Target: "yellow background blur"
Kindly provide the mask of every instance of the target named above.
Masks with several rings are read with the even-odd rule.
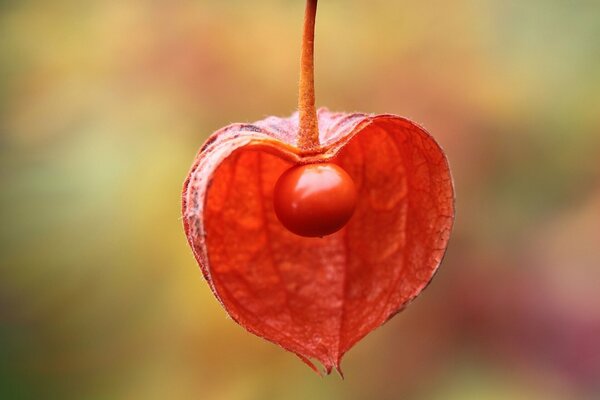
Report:
[[[446,150],[453,170],[457,193],[457,219],[447,256],[437,277],[427,291],[404,312],[359,343],[344,359],[345,382],[335,375],[321,379],[291,354],[249,334],[227,317],[205,283],[187,245],[180,222],[180,187],[196,152],[209,133],[231,122],[255,121],[269,115],[287,116],[295,110],[303,0],[222,1],[8,0],[0,3],[0,399],[351,399],[600,399],[600,2],[548,0],[443,1],[321,0],[317,20],[316,66],[317,104],[334,110],[402,114],[426,126]]]

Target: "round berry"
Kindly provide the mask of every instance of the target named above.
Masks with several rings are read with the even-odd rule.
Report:
[[[332,163],[316,163],[291,167],[281,175],[275,185],[274,192],[274,209],[279,220],[288,230],[300,236],[313,237],[322,237],[333,233],[344,227],[351,217],[355,209],[357,198],[357,192],[352,178],[340,167]]]

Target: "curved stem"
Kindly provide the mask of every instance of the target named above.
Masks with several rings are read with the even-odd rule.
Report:
[[[299,85],[299,129],[298,146],[303,149],[312,149],[319,146],[319,138],[318,123],[315,105],[314,76],[314,33],[317,4],[317,0],[307,0],[306,5],[303,34],[302,38],[301,69]]]

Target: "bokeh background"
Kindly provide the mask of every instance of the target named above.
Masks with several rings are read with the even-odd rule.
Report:
[[[430,288],[404,312],[360,342],[344,359],[345,381],[335,375],[321,379],[291,354],[247,333],[227,317],[205,283],[187,245],[180,221],[180,189],[192,159],[207,135],[227,123],[259,120],[268,115],[288,115],[295,110],[303,0],[225,1],[17,0],[0,1],[0,399],[185,399],[230,400],[283,399],[599,399],[600,390],[600,1],[522,0],[441,1],[321,0],[317,19],[316,70],[318,104],[334,110],[398,113],[424,124],[445,148],[453,170],[457,194],[457,220],[446,258]]]

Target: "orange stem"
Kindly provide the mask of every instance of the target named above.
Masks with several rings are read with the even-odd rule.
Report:
[[[314,35],[317,0],[307,0],[305,12],[304,27],[302,39],[301,66],[301,70],[299,84],[299,129],[298,146],[303,149],[307,150],[319,147],[319,138],[318,123],[315,105],[314,74]]]

